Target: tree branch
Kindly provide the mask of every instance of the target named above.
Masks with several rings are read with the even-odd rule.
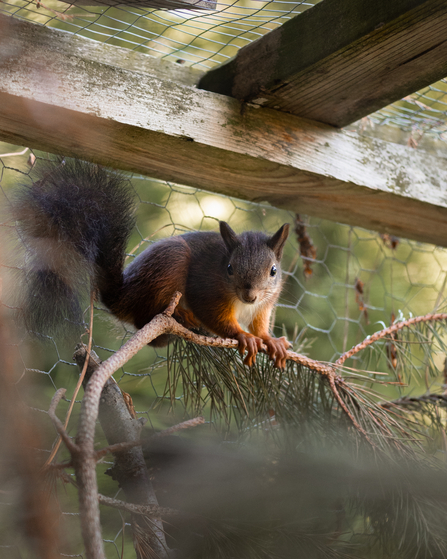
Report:
[[[204,424],[206,420],[202,417],[198,417],[193,419],[185,421],[181,423],[154,434],[152,436],[135,441],[131,441],[114,444],[97,451],[96,456],[97,460],[110,453],[114,453],[121,452],[125,450],[128,450],[137,446],[144,446],[148,444],[153,440],[165,436],[169,436],[178,431]]]
[[[98,496],[98,500],[100,504],[135,514],[151,517],[158,517],[179,516],[185,514],[175,509],[153,505],[138,505],[109,497],[99,494]]]
[[[426,315],[411,318],[395,324],[376,333],[366,339],[345,353],[335,362],[335,366],[341,366],[346,360],[380,339],[388,336],[406,327],[423,322],[430,322],[443,320],[447,320],[447,313],[437,313],[435,314],[431,313]]]
[[[80,420],[75,446],[66,435],[64,441],[69,447],[79,486],[80,512],[87,559],[105,559],[102,542],[98,503],[100,498],[98,492],[95,469],[98,455],[94,449],[95,424],[99,411],[99,404],[103,388],[110,377],[143,347],[162,334],[173,334],[198,345],[229,348],[237,348],[239,342],[229,339],[223,339],[195,334],[179,324],[171,317],[181,295],[176,293],[166,311],[158,315],[140,330],[110,358],[100,364],[91,357],[89,365],[93,367],[93,373],[86,387],[81,407]],[[376,446],[364,429],[358,422],[341,396],[339,388],[348,393],[352,388],[337,372],[344,361],[371,344],[405,327],[422,322],[445,320],[447,316],[446,312],[409,319],[378,332],[342,355],[334,364],[326,364],[291,351],[287,351],[287,359],[295,362],[325,377],[335,398],[356,429],[367,439],[372,446]],[[130,452],[138,450],[141,442],[130,441],[131,445],[115,447],[114,451],[126,449]],[[164,536],[162,530],[156,535],[161,545],[160,550],[162,558],[167,551],[164,543]],[[51,409],[57,430],[62,429],[53,411],[57,403]],[[57,398],[61,399],[60,390]],[[263,351],[268,349],[263,345]]]
[[[55,411],[61,399],[65,396],[66,390],[65,388],[59,388],[56,392],[52,398],[48,412],[48,414],[54,425],[60,437],[64,442],[67,448],[72,455],[78,452],[79,450],[78,446],[71,439],[66,432],[63,424],[56,415]]]
[[[447,407],[447,394],[428,393],[420,396],[414,397],[404,396],[400,398],[390,401],[381,403],[380,406],[385,409],[392,409],[395,407],[410,406],[414,406],[414,407],[426,404],[436,405],[439,404],[443,406],[443,407]]]
[[[75,403],[76,397],[83,382],[86,372],[88,364],[88,359],[86,359],[76,386],[73,394],[63,427],[65,432],[68,425],[69,420]],[[90,313],[88,335],[88,345],[87,354],[89,355],[91,351],[92,344],[93,322],[94,298],[94,294],[92,291],[90,298]],[[46,461],[45,466],[48,466],[52,461],[56,455],[60,445],[62,439],[61,434],[58,440],[55,445],[50,455]]]
[[[114,380],[109,378],[102,391],[99,409],[99,420],[110,446],[95,454],[96,461],[110,450],[116,451],[114,466],[106,472],[116,481],[125,493],[127,501],[137,506],[149,506],[154,510],[158,508],[158,502],[148,475],[147,469],[141,446],[140,436],[142,423],[136,419],[130,410],[122,392]],[[131,523],[137,558],[147,557],[144,550],[151,550],[151,554],[161,559],[168,556],[162,521],[159,515],[153,513],[151,521],[147,523],[146,530],[141,530],[141,523],[136,516],[132,516]],[[74,357],[81,369],[88,356],[84,346],[79,345]],[[93,360],[87,371],[86,383],[101,365],[99,358],[92,353]]]

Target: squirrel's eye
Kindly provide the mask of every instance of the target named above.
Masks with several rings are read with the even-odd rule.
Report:
[[[230,275],[233,275],[234,271],[233,273],[233,269],[230,263],[227,268],[228,274],[228,275],[232,276]]]
[[[277,266],[273,265],[270,272],[270,276],[274,277],[276,275],[277,271],[276,267]]]

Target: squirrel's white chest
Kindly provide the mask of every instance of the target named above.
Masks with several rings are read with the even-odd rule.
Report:
[[[262,305],[262,303],[256,302],[252,304],[247,304],[237,299],[234,304],[234,308],[235,314],[236,319],[241,326],[244,326],[248,329],[253,320],[254,316],[258,313],[259,309]]]

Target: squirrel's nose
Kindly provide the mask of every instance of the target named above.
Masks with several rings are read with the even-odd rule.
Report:
[[[242,293],[242,298],[245,303],[247,303],[251,304],[255,302],[257,298],[257,296],[250,291],[249,291]]]

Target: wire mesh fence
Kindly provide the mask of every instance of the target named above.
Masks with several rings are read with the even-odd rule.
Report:
[[[427,313],[445,306],[445,287],[447,275],[447,253],[445,249],[381,235],[373,232],[321,220],[296,215],[264,205],[255,204],[140,176],[132,176],[137,202],[137,226],[131,241],[128,256],[129,261],[157,239],[193,230],[216,229],[219,220],[226,220],[238,233],[249,228],[272,232],[285,222],[293,223],[294,229],[284,255],[285,285],[276,313],[274,335],[286,335],[297,350],[321,361],[333,361],[351,346],[400,317]],[[46,413],[56,389],[65,386],[72,395],[79,372],[71,360],[74,344],[67,345],[54,338],[32,340],[22,331],[17,345],[20,358],[15,380],[16,395],[28,403],[31,422],[43,425],[43,436],[35,451],[42,457],[48,456],[54,441],[54,432]],[[132,395],[137,415],[148,420],[148,428],[157,429],[191,414],[186,395],[177,390],[174,402],[166,390],[167,360],[170,350],[157,350],[147,347],[128,363],[115,377],[121,388]],[[114,320],[106,310],[97,303],[93,331],[94,349],[105,360],[132,334],[126,326]],[[32,173],[28,152],[16,157],[1,157],[1,207],[7,209],[17,183],[31,183]],[[7,249],[3,255],[2,277],[3,281],[2,306],[9,314],[18,311],[14,289],[21,272],[21,256],[12,259]],[[407,392],[419,393],[438,389],[443,383],[444,354],[432,357],[440,375],[428,384],[424,384],[424,359],[420,360],[421,377],[412,382],[411,387],[396,385],[383,389],[388,397],[398,397]],[[61,500],[64,533],[73,535],[66,544],[67,553],[79,556],[79,531],[72,528],[77,522],[77,509],[74,503],[74,489],[69,486]],[[104,514],[106,548],[110,557],[120,557],[122,533],[126,526],[120,512],[107,510]],[[396,380],[400,374],[390,366],[384,345],[382,358],[376,361],[377,370]],[[12,558],[17,551],[17,542],[8,541],[8,535],[3,533],[3,548]],[[4,214],[1,229],[9,235],[15,224]],[[9,502],[6,494],[2,500],[0,515],[6,519]],[[111,482],[103,481],[101,491],[117,491]],[[3,145],[2,154],[20,149]],[[76,412],[69,426],[69,432],[76,427]],[[361,360],[353,366],[362,369],[365,362]],[[14,256],[23,254],[16,245]],[[104,471],[111,464],[104,462]],[[60,411],[66,413],[67,404]]]
[[[286,335],[296,350],[320,361],[333,361],[349,348],[396,319],[433,312],[444,307],[447,276],[447,251],[441,248],[283,211],[267,205],[255,204],[136,175],[130,178],[137,202],[137,224],[129,246],[128,263],[155,240],[193,230],[217,230],[219,220],[226,220],[236,232],[252,229],[274,232],[285,222],[291,223],[293,231],[287,244],[283,261],[285,276],[284,288],[275,316],[274,332],[276,336]],[[35,448],[41,458],[49,457],[54,441],[54,432],[46,411],[56,390],[62,387],[73,393],[79,372],[71,358],[76,340],[67,345],[56,338],[32,339],[22,330],[15,345],[20,357],[15,379],[16,396],[27,403],[31,422],[42,426],[42,436]],[[165,388],[172,348],[158,349],[146,347],[114,376],[122,390],[131,394],[137,417],[147,419],[147,429],[160,429],[192,414],[187,395],[178,387],[174,395]],[[442,386],[445,354],[432,355],[433,367],[439,373],[430,379],[425,374],[427,363],[422,356],[415,366],[420,376],[402,379],[400,369],[391,367],[392,357],[385,343],[378,355],[367,355],[352,364],[360,371],[373,361],[375,370],[394,383],[383,388],[383,394],[390,398],[436,391]],[[7,212],[17,184],[32,184],[32,167],[47,155],[1,144],[0,206],[4,211],[0,229],[9,243],[15,226]],[[127,326],[115,320],[101,304],[96,303],[93,331],[94,350],[105,360],[133,334]],[[12,316],[19,312],[15,290],[23,270],[23,248],[19,239],[14,245],[4,243],[1,304],[4,311]],[[68,484],[64,494],[59,496],[62,516],[60,531],[71,536],[64,543],[65,552],[71,556],[82,556],[75,498],[75,489]],[[120,557],[123,532],[129,531],[120,512],[103,509],[107,557]],[[0,506],[0,517],[5,519],[1,545],[9,557],[15,557],[20,545],[10,539],[7,528],[9,496],[3,495]],[[101,492],[116,495],[116,487],[107,477],[98,475],[101,479]],[[71,434],[77,426],[78,402],[69,428]],[[207,418],[216,431],[220,429],[208,407]],[[66,414],[67,402],[60,406],[60,414]],[[68,458],[66,451],[60,450],[59,459]],[[105,471],[111,464],[104,462],[100,467]],[[17,156],[9,156],[13,152],[22,152]]]
[[[226,220],[236,232],[252,229],[274,232],[286,221],[293,226],[283,260],[285,279],[282,295],[274,317],[273,334],[287,336],[295,350],[320,361],[333,362],[349,348],[384,327],[404,317],[427,314],[445,308],[447,273],[447,250],[293,213],[137,175],[130,177],[137,202],[137,224],[129,246],[128,263],[152,243],[160,239],[190,231],[217,230],[219,220]],[[219,2],[213,10],[161,10],[137,6],[93,6],[71,5],[53,0],[43,3],[24,0],[4,0],[0,5],[1,13],[204,70],[227,61],[241,48],[318,2],[257,1]],[[131,394],[137,417],[145,420],[148,434],[192,416],[196,406],[207,416],[207,428],[228,437],[228,425],[220,426],[210,393],[213,387],[207,386],[197,406],[197,394],[182,390],[181,377],[189,372],[181,364],[192,356],[183,345],[163,349],[145,348],[114,376],[122,390]],[[66,343],[54,337],[32,339],[20,329],[13,348],[18,354],[12,401],[26,403],[25,427],[38,424],[39,432],[31,444],[40,464],[49,457],[56,438],[47,411],[57,388],[67,388],[68,401],[60,403],[59,414],[65,416],[80,372],[71,359],[75,343]],[[5,209],[0,221],[0,233],[4,240],[0,270],[2,311],[10,318],[20,313],[16,289],[23,271],[24,246],[11,240],[15,227],[7,213],[17,183],[31,184],[33,162],[48,155],[23,150],[22,155],[8,155],[23,148],[0,144],[0,208]],[[443,352],[413,354],[411,366],[415,375],[394,364],[403,359],[392,339],[352,360],[353,375],[366,369],[377,372],[387,384],[374,388],[388,400],[442,391],[446,378]],[[416,147],[422,137],[431,134],[445,141],[447,116],[446,79],[375,113],[356,127],[391,125],[410,133],[409,145]],[[62,556],[84,557],[73,476],[67,475],[58,489],[59,525],[51,524],[53,531],[62,534]],[[115,320],[101,304],[96,302],[92,348],[105,360],[133,335],[129,327]],[[122,512],[101,507],[106,557],[134,557],[128,518]],[[22,543],[10,526],[18,490],[2,490],[0,497],[0,554],[6,558],[22,556]],[[119,498],[122,493],[105,473],[113,463],[103,459],[98,470],[101,492]],[[67,431],[74,436],[81,401],[77,402]],[[422,344],[442,334],[434,330],[427,332]],[[68,452],[61,447],[57,459],[69,459]],[[310,375],[303,391],[316,382]],[[167,386],[174,376],[177,380],[173,391]],[[267,360],[260,356],[259,360],[267,368]],[[88,322],[87,301],[84,319]],[[97,443],[106,444],[99,435]],[[442,423],[443,413],[436,411]]]
[[[447,108],[447,80],[443,79],[421,90],[370,115],[361,121],[352,126],[362,133],[369,127],[377,130],[383,127],[393,127],[407,133],[406,138],[407,143],[410,147],[417,148],[423,139],[430,138],[445,142],[446,138]],[[384,138],[388,136],[385,131]]]
[[[237,50],[251,42],[298,14],[315,5],[318,1],[299,1],[291,2],[274,0],[269,2],[256,0],[219,3],[215,10],[205,11],[172,10],[164,11],[160,10],[132,8],[124,6],[114,7],[86,7],[69,5],[52,0],[45,4],[19,0],[7,1],[1,3],[0,12],[22,19],[31,20],[44,25],[62,29],[88,38],[131,49],[175,62],[179,62],[205,69],[225,61],[236,54]]]
[[[181,9],[162,10],[153,8],[118,5],[110,7],[110,2],[104,2],[105,6],[88,6],[69,4],[55,0],[45,2],[25,0],[4,0],[0,5],[0,12],[17,18],[60,29],[91,39],[130,49],[181,64],[207,70],[230,59],[241,48],[292,18],[317,4],[319,0],[286,2],[279,0],[267,2],[256,0],[239,0],[235,2],[219,3],[212,9],[195,10]],[[423,137],[433,137],[445,142],[447,115],[446,80],[443,79],[373,114],[355,127],[362,131],[368,127],[392,126],[408,133],[408,144],[415,148]],[[166,0],[168,8],[170,0]]]

